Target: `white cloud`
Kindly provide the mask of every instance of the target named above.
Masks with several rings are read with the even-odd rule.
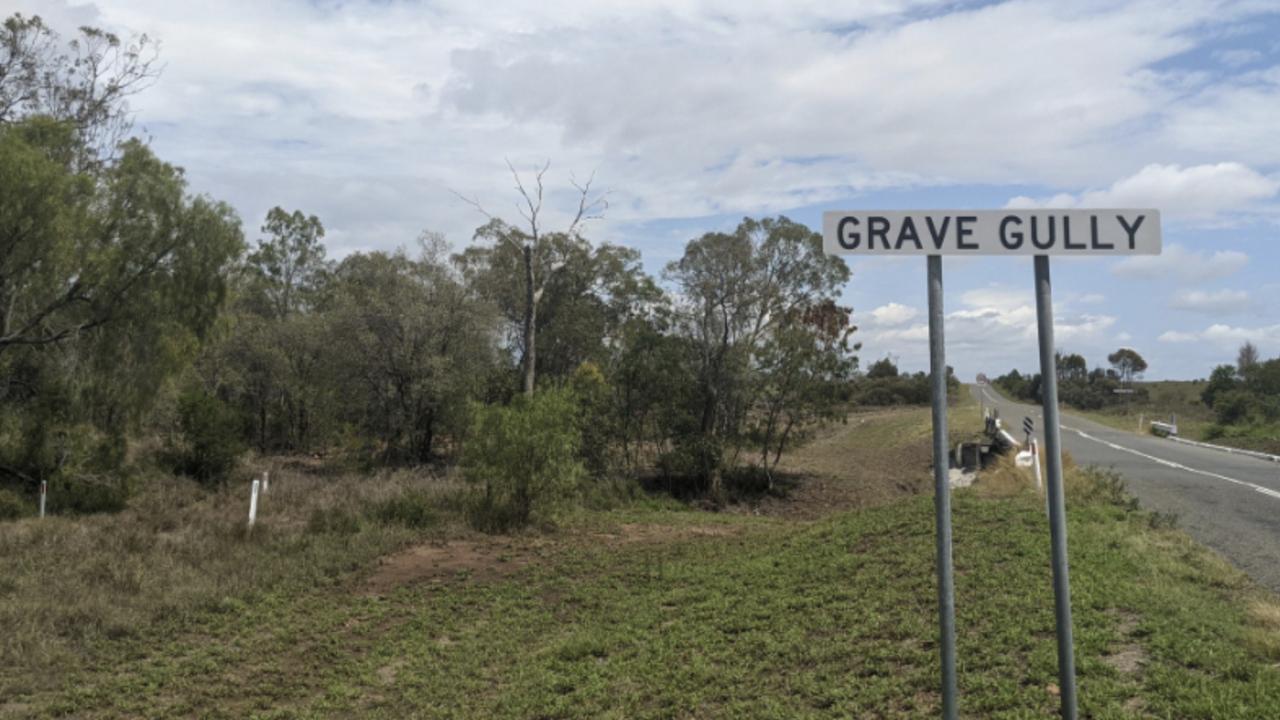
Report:
[[[1217,160],[1230,158],[1256,165],[1273,165],[1280,161],[1280,144],[1275,142],[1275,118],[1280,116],[1280,67],[1273,66],[1266,69],[1244,73],[1209,84],[1198,92],[1191,93],[1181,101],[1170,106],[1157,142],[1169,150],[1186,156]]]
[[[1034,301],[1028,289],[1022,291],[1001,285],[991,285],[966,291],[960,294],[961,307],[946,315],[945,328],[948,356],[962,355],[973,366],[990,371],[1003,370],[1014,364],[1028,367],[1035,362],[1034,351],[1038,337]],[[1059,346],[1096,357],[1113,342],[1107,336],[1118,320],[1111,315],[1071,312],[1068,306],[1055,307],[1055,340]],[[927,365],[928,324],[917,323],[906,327],[873,328],[862,338],[865,349],[871,353],[892,352],[918,367]],[[1011,347],[1027,353],[1022,362],[1010,358]]]
[[[985,287],[968,290],[961,294],[962,303],[972,308],[997,308],[1005,310],[1010,310],[1021,307],[1033,307],[1034,298],[1030,288],[1020,290],[1000,285],[990,285]]]
[[[1201,335],[1204,340],[1222,346],[1235,346],[1251,340],[1264,347],[1273,347],[1280,342],[1280,325],[1275,325],[1251,328],[1232,326],[1224,324],[1215,324],[1204,330]]]
[[[877,346],[888,350],[893,349],[900,343],[910,343],[915,344],[926,343],[929,338],[929,329],[927,324],[916,324],[909,327],[889,329],[874,333],[872,342]]]
[[[1242,252],[1230,250],[1217,251],[1211,254],[1189,250],[1183,245],[1171,244],[1164,247],[1161,255],[1147,256],[1132,256],[1124,259],[1112,266],[1112,274],[1123,278],[1167,280],[1186,282],[1206,282],[1228,277],[1247,266],[1249,258]]]
[[[1242,48],[1232,49],[1220,50],[1213,53],[1213,57],[1221,63],[1231,68],[1236,68],[1256,62],[1263,59],[1263,54],[1258,50]]]
[[[1155,207],[1167,216],[1206,219],[1224,212],[1245,210],[1255,207],[1255,203],[1275,197],[1280,190],[1280,180],[1265,176],[1238,162],[1223,162],[1217,164],[1186,167],[1156,164],[1147,165],[1135,174],[1117,181],[1109,189],[1089,191],[1077,195],[1061,194],[1041,199],[1019,196],[1009,201],[1008,206],[1016,208],[1135,207],[1140,208]]]
[[[1224,324],[1214,324],[1201,331],[1192,332],[1178,331],[1167,331],[1160,335],[1158,341],[1169,343],[1204,343],[1220,350],[1228,350],[1237,347],[1245,342],[1253,342],[1265,353],[1280,351],[1280,324],[1255,327],[1243,327]]]
[[[1251,299],[1248,291],[1224,289],[1217,291],[1183,290],[1176,294],[1171,303],[1172,308],[1186,311],[1218,315],[1223,314],[1237,313],[1248,309],[1251,303]]]
[[[465,241],[481,219],[448,190],[474,195],[496,212],[510,214],[512,195],[503,157],[523,166],[553,158],[551,223],[564,205],[569,172],[599,170],[600,185],[616,190],[609,218],[592,233],[608,237],[646,220],[779,211],[879,188],[1008,182],[1063,187],[1095,187],[1147,163],[1260,163],[1280,155],[1273,137],[1276,102],[1264,79],[1214,88],[1156,64],[1194,48],[1205,31],[1253,12],[1248,4],[1202,0],[1180,2],[1066,3],[1032,0],[980,5],[927,0],[874,0],[870,2],[679,0],[601,3],[442,0],[431,4],[370,2],[105,0],[83,5],[61,0],[0,0],[0,8],[101,24],[120,32],[147,32],[162,41],[165,75],[133,104],[162,156],[187,168],[194,189],[232,201],[252,229],[272,204],[301,207],[325,220],[334,253],[410,242],[423,226],[445,231],[455,243]],[[353,183],[370,202],[344,194]]]
[[[919,315],[919,311],[915,308],[892,302],[872,310],[870,314],[874,323],[878,326],[886,327],[902,325],[910,321]]]

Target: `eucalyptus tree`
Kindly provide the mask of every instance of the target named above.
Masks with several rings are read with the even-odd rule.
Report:
[[[666,302],[662,291],[642,269],[638,251],[606,243],[594,247],[583,239],[558,236],[544,240],[545,252],[561,258],[559,270],[549,278],[540,297],[534,332],[535,354],[540,375],[564,379],[585,361],[608,365],[609,347],[615,344],[627,320],[655,312]],[[467,285],[500,309],[509,344],[522,350],[526,293],[523,282],[511,282],[522,275],[523,253],[509,244],[473,245],[453,258]]]
[[[322,241],[326,231],[318,217],[296,210],[290,213],[278,206],[269,211],[261,231],[267,235],[259,240],[255,249],[247,257],[246,265],[250,274],[258,313],[281,319],[310,308],[332,266],[326,259],[326,249]]]
[[[1258,348],[1251,341],[1247,341],[1240,346],[1238,352],[1236,366],[1237,373],[1243,378],[1248,376],[1258,365],[1260,361]]]
[[[431,459],[438,436],[447,433],[457,436],[469,421],[468,402],[479,395],[494,361],[497,318],[490,305],[475,298],[440,260],[429,256],[414,261],[402,252],[391,254],[378,252],[349,255],[335,270],[332,301],[328,314],[328,350],[335,389],[343,395],[344,416],[381,444],[383,460],[395,462],[423,462]]]
[[[476,199],[459,196],[488,218],[489,222],[477,229],[474,237],[494,250],[505,249],[519,259],[519,272],[510,276],[506,281],[519,290],[521,371],[523,393],[532,395],[536,383],[539,319],[539,307],[551,281],[568,262],[567,254],[582,244],[581,229],[586,222],[600,218],[608,206],[607,193],[593,193],[594,174],[584,185],[570,180],[576,192],[576,203],[563,230],[548,230],[546,221],[544,177],[550,166],[549,161],[534,172],[532,184],[527,185],[512,165],[508,162],[520,199],[516,209],[522,220],[521,226],[517,227],[489,213]]]
[[[78,165],[84,141],[74,126],[41,117],[0,127],[0,367],[9,381],[2,389],[13,421],[21,415],[33,424],[17,434],[31,451],[24,462],[42,472],[69,462],[69,452],[48,453],[38,448],[53,428],[94,420],[121,443],[123,429],[147,407],[165,378],[187,363],[223,306],[228,268],[244,247],[238,219],[228,205],[188,193],[181,171],[157,158],[144,144],[133,139],[121,144],[116,159],[89,170]],[[65,403],[42,403],[51,394],[63,393]]]
[[[802,310],[834,300],[850,272],[840,258],[823,254],[821,235],[785,217],[743,220],[732,233],[708,233],[688,243],[682,257],[666,266],[666,277],[678,287],[682,328],[696,348],[700,407],[698,432],[704,442],[705,471],[713,494],[720,494],[724,442],[736,442],[759,389],[752,376],[761,351],[773,334],[784,329]]]
[[[774,486],[774,471],[784,451],[807,437],[814,427],[837,416],[841,405],[839,389],[847,384],[858,367],[855,353],[860,346],[850,342],[856,328],[850,322],[851,309],[838,305],[828,297],[813,304],[791,309],[773,328],[757,354],[755,365],[757,376],[756,402],[749,416],[749,433],[760,447],[760,467],[766,474],[769,490]]]
[[[1144,358],[1135,350],[1130,348],[1121,348],[1107,356],[1108,361],[1112,366],[1120,380],[1126,384],[1131,383],[1136,378],[1140,376],[1148,369],[1148,365]]]
[[[72,129],[79,142],[74,146],[76,167],[81,169],[101,164],[114,155],[131,130],[133,120],[127,100],[151,85],[159,75],[157,45],[145,35],[125,39],[97,28],[81,27],[77,36],[66,42],[39,17],[15,13],[0,24],[0,125],[16,123],[25,118],[43,116],[59,121]]]

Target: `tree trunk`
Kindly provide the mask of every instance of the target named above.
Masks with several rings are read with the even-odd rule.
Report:
[[[533,260],[533,248],[531,244],[525,244],[523,251],[526,291],[523,336],[524,334],[524,365],[523,390],[526,395],[532,395],[535,387],[536,349],[536,300],[534,283]]]
[[[259,404],[259,438],[258,443],[259,451],[265,453],[267,449],[267,408],[265,399],[260,399]]]

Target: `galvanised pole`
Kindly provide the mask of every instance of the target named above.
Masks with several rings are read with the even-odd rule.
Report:
[[[1034,263],[1044,424],[1043,433],[1047,456],[1047,484],[1058,651],[1059,679],[1061,695],[1061,715],[1067,720],[1076,720],[1078,711],[1075,676],[1065,511],[1054,338],[1053,315],[1049,261],[1048,256],[1035,256]]]
[[[957,716],[955,605],[952,552],[952,532],[949,475],[947,417],[947,368],[945,360],[942,273],[942,258],[936,254],[927,257],[928,298],[934,465],[938,593],[942,687],[942,717],[946,720],[955,720]]]

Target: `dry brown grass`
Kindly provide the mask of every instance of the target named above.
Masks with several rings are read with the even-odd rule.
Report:
[[[326,584],[415,539],[463,532],[462,501],[465,491],[459,480],[421,472],[390,472],[369,476],[324,477],[269,461],[260,466],[272,468],[270,492],[261,498],[257,526],[247,531],[249,477],[241,477],[224,491],[208,492],[183,479],[157,478],[121,514],[22,520],[0,523],[0,625],[5,636],[0,648],[0,697],[34,691],[43,677],[56,678],[95,659],[98,650],[182,621],[194,612],[233,609],[246,596],[275,589]],[[378,516],[388,501],[405,497],[429,506],[430,527],[413,527]]]
[[[1005,498],[1036,491],[1034,477],[1030,469],[1017,467],[1013,453],[997,457],[995,462],[979,471],[977,479],[972,488],[973,493],[983,497]]]
[[[1247,641],[1256,651],[1273,660],[1280,661],[1280,603],[1271,598],[1257,598],[1248,604],[1247,615],[1251,626],[1246,635]]]

